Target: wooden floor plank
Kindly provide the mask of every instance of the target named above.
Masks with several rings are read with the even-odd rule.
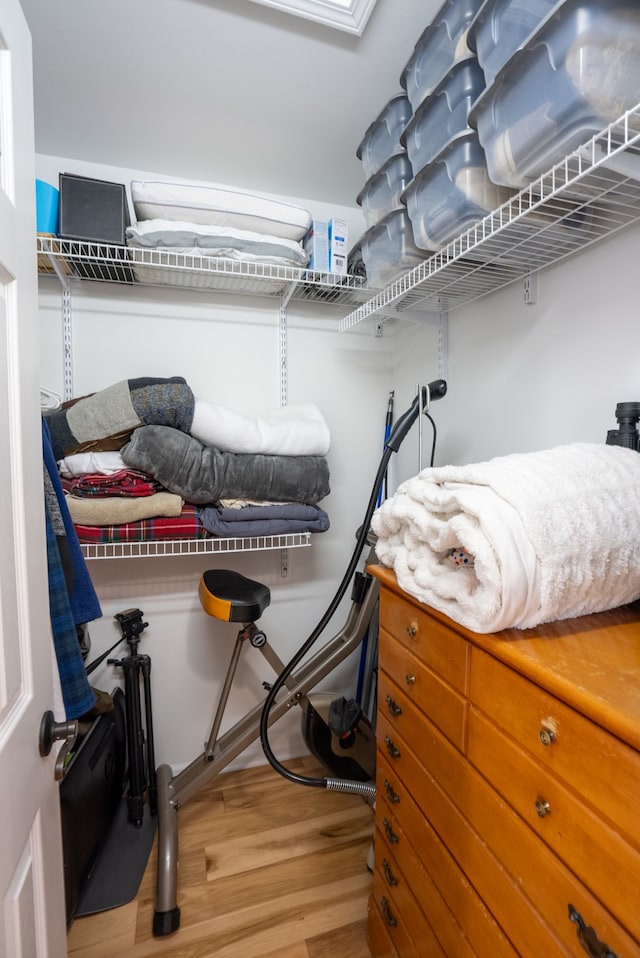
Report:
[[[335,929],[331,929],[328,933],[309,939],[306,943],[308,958],[333,958],[337,955],[347,955],[351,958],[370,958],[370,953],[367,943],[367,922],[364,918],[349,925]]]
[[[357,796],[298,786],[283,779],[268,765],[220,775],[179,811],[180,860],[178,894],[181,916],[180,930],[171,936],[152,937],[155,886],[156,850],[154,845],[136,900],[123,907],[75,921],[68,935],[68,958],[110,958],[121,953],[129,958],[308,958],[371,958],[366,941],[367,903],[372,883],[365,863],[373,834],[373,813],[367,803]],[[322,775],[313,759],[305,758],[293,764],[301,775]]]

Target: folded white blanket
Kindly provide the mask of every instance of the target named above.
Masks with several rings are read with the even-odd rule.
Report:
[[[218,405],[196,398],[190,434],[204,444],[225,452],[255,454],[295,456],[327,456],[330,444],[330,435],[328,425],[317,408],[312,404],[283,407],[269,412],[258,418],[250,419]]]
[[[57,461],[60,474],[66,478],[90,474],[110,475],[126,468],[124,461],[119,451],[102,451],[98,452],[86,452],[73,454]]]
[[[577,443],[528,454],[516,454],[470,465],[429,468],[404,483],[375,513],[371,525],[377,536],[376,553],[380,561],[394,570],[401,588],[475,632],[489,633],[510,627],[523,628],[615,607],[640,598],[640,454],[626,448],[596,444]],[[464,549],[466,561],[457,556]]]

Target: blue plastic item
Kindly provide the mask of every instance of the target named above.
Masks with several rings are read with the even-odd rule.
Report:
[[[42,180],[36,179],[35,183],[36,189],[36,227],[38,233],[58,234],[59,226],[59,190]]]

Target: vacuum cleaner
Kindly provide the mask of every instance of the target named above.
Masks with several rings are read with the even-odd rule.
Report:
[[[372,804],[375,799],[375,733],[356,702],[313,696],[303,718],[303,735],[310,750],[333,775],[317,778],[301,775],[285,767],[274,754],[268,736],[271,711],[281,690],[330,622],[345,594],[367,542],[371,543],[370,522],[378,503],[379,492],[392,454],[397,451],[420,413],[427,415],[434,430],[433,451],[435,447],[435,424],[429,415],[430,403],[446,395],[447,385],[441,378],[420,389],[409,409],[398,419],[386,440],[362,524],[359,528],[353,553],[342,579],[327,609],[311,634],[278,676],[268,692],[260,718],[260,740],[263,751],[271,766],[286,779],[300,785],[359,794]],[[357,573],[353,589],[367,588],[370,577]],[[339,753],[344,746],[344,754]]]

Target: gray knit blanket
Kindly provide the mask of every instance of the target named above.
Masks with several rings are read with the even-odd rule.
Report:
[[[189,503],[204,505],[223,499],[241,499],[316,504],[330,493],[328,462],[325,457],[305,456],[288,456],[230,453],[205,445],[176,428],[160,425],[146,425],[135,431],[130,440],[121,450],[122,459],[129,466],[153,476],[164,488],[179,495]]]

